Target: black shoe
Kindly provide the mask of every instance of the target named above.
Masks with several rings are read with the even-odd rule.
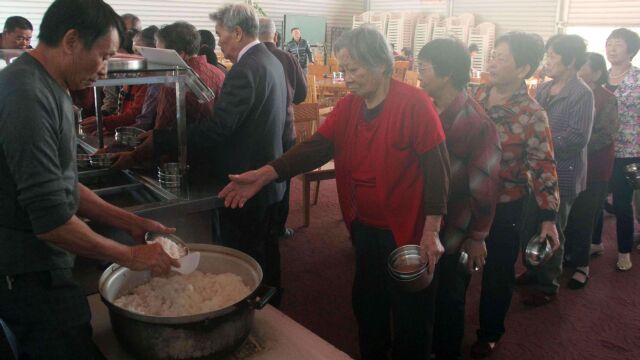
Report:
[[[470,352],[470,357],[473,359],[485,359],[489,357],[492,353],[497,343],[493,343],[480,341],[476,341],[472,346]]]
[[[574,278],[570,279],[567,285],[569,289],[571,289],[575,290],[580,289],[586,286],[590,277],[587,273],[580,269],[576,269],[575,272],[577,273],[581,273],[586,276],[585,277],[585,281],[583,282],[579,281]]]

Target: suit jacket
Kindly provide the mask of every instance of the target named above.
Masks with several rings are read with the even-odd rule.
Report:
[[[307,95],[306,79],[298,62],[292,55],[276,47],[274,43],[270,42],[263,43],[267,48],[280,62],[284,70],[287,87],[287,113],[283,138],[284,151],[286,151],[295,144],[296,135],[294,125],[294,117],[293,104],[298,104],[304,101]]]
[[[271,54],[263,44],[257,44],[248,50],[226,75],[220,96],[216,101],[213,114],[209,119],[190,124],[188,128],[188,151],[207,155],[211,159],[211,175],[221,183],[229,183],[228,174],[238,174],[261,167],[282,155],[282,138],[287,106],[287,93],[283,68],[279,61]],[[156,129],[153,134],[156,153],[168,153],[177,151],[177,129]],[[266,185],[247,205],[267,205],[280,201],[284,193],[284,182]]]

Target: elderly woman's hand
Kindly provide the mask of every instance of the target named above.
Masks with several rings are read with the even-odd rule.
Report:
[[[229,175],[230,183],[217,195],[221,198],[224,199],[225,207],[238,208],[242,208],[246,202],[251,198],[267,184],[278,178],[278,176],[274,168],[268,165],[257,170],[249,171],[239,175]]]
[[[559,236],[558,231],[556,225],[554,221],[544,221],[541,226],[540,237],[541,241],[547,238],[547,235],[550,239],[550,243],[553,251],[555,252],[560,246]]]
[[[420,248],[422,256],[427,259],[428,263],[428,269],[431,274],[434,273],[437,262],[444,252],[444,248],[440,241],[438,232],[434,231],[424,231],[422,237],[420,244]]]

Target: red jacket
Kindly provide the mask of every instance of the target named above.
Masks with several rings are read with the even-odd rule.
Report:
[[[419,160],[421,156],[444,141],[444,133],[437,113],[431,101],[424,92],[419,89],[395,80],[391,80],[389,92],[384,102],[384,108],[374,121],[378,122],[377,129],[370,139],[373,143],[367,160],[372,162],[366,166],[374,170],[376,189],[373,194],[378,198],[367,202],[380,204],[379,212],[383,215],[394,236],[397,245],[418,244],[421,238],[426,216],[423,197],[424,187],[424,177]],[[353,160],[356,153],[357,123],[362,117],[364,101],[361,97],[350,94],[341,99],[318,131],[324,137],[333,143],[337,186],[340,204],[346,225],[350,228],[351,224],[358,216],[358,205],[354,198]]]
[[[104,127],[111,132],[114,132],[117,127],[133,125],[137,116],[141,113],[147,89],[147,85],[125,85],[120,95],[120,110],[118,114],[107,116],[104,117]]]

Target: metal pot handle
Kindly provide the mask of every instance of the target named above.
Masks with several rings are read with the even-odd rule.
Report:
[[[251,308],[256,309],[261,309],[266,306],[270,299],[277,293],[278,289],[274,287],[266,285],[261,284],[252,295],[252,297],[247,299],[247,302]]]

